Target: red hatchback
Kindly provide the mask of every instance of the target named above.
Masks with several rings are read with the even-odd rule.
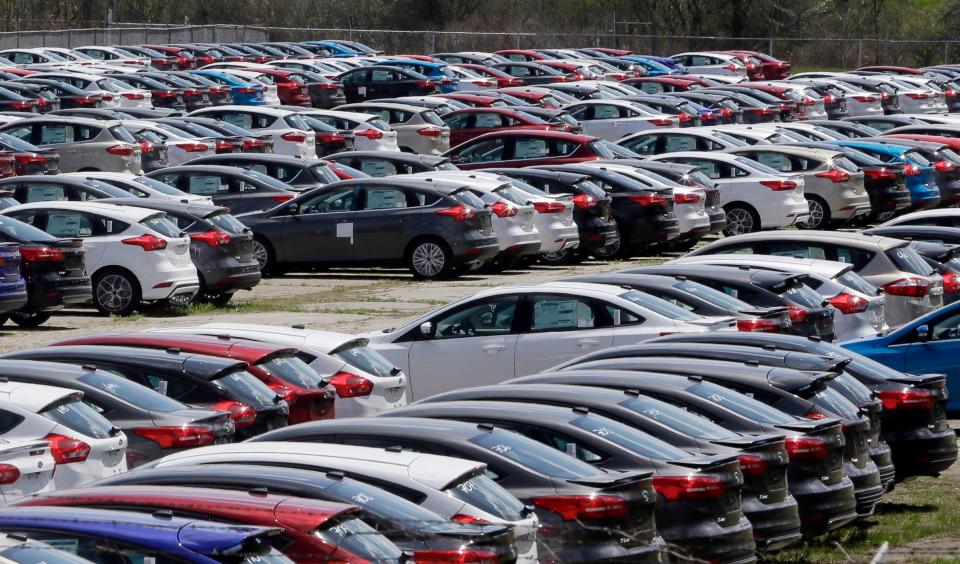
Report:
[[[131,486],[117,485],[68,490],[19,500],[18,506],[96,507],[143,513],[167,512],[176,517],[197,517],[227,523],[281,528],[282,534],[277,545],[281,552],[295,562],[328,563],[368,563],[377,562],[394,563],[402,561],[402,552],[389,540],[359,518],[359,509],[347,504],[271,494],[265,490],[239,491],[193,487],[165,486]]]
[[[498,132],[510,131],[519,129],[543,131],[563,131],[562,125],[551,124],[534,116],[522,112],[515,108],[495,107],[479,107],[453,111],[446,114],[441,118],[450,129],[450,146],[455,147],[465,142],[484,134]]]
[[[675,92],[681,92],[694,90],[702,86],[696,80],[680,77],[672,77],[659,76],[655,77],[644,77],[625,80],[623,83],[639,89],[648,94],[657,94]]]
[[[496,51],[493,53],[514,61],[519,61],[526,62],[546,60],[550,58],[543,54],[533,50],[508,49]]]
[[[483,65],[477,64],[463,63],[455,66],[462,67],[482,76],[497,80],[497,88],[503,88],[513,86],[519,86],[524,84],[523,78],[515,77],[501,70]]]
[[[514,168],[541,165],[556,165],[614,158],[614,154],[603,147],[599,138],[562,132],[518,129],[484,134],[460,145],[443,154],[461,169],[469,170],[488,167],[492,165]]]
[[[143,45],[143,47],[160,52],[170,57],[175,57],[177,69],[182,70],[188,70],[198,67],[197,62],[194,58],[191,53],[186,50],[181,48],[163,45],[157,45],[151,44],[149,45]]]
[[[335,418],[334,393],[325,388],[326,383],[317,372],[297,357],[298,350],[270,344],[236,339],[162,333],[129,333],[127,334],[97,335],[56,342],[52,346],[79,345],[105,345],[160,349],[178,349],[183,352],[213,356],[248,362],[248,372],[266,384],[288,402],[290,409],[288,424]]]
[[[726,52],[738,55],[747,55],[757,59],[762,63],[763,78],[767,80],[782,80],[790,75],[791,66],[789,62],[780,60],[768,54],[760,52],[740,50]]]

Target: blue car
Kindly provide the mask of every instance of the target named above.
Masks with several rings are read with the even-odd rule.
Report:
[[[300,42],[306,45],[313,45],[324,48],[330,51],[332,57],[350,57],[363,56],[364,54],[339,43],[331,41],[307,41],[303,42]]]
[[[939,187],[936,183],[936,172],[932,163],[912,147],[883,143],[855,140],[840,140],[828,142],[836,145],[854,148],[890,164],[905,165],[906,184],[910,193],[911,205],[914,210],[928,209],[938,206],[941,200],[941,195]]]
[[[641,66],[646,70],[648,76],[654,77],[655,76],[683,74],[680,70],[675,70],[652,58],[633,55],[618,57],[614,57],[614,59],[631,62]]]
[[[653,61],[681,74],[686,74],[687,71],[684,65],[668,57],[664,57],[651,55],[645,55],[635,54],[631,56],[638,56]]]
[[[377,64],[395,66],[415,71],[431,79],[436,81],[440,84],[442,93],[448,93],[455,92],[460,90],[460,80],[448,67],[449,65],[445,63],[433,63],[416,60],[394,59],[385,59]]]
[[[248,105],[257,106],[265,104],[264,95],[265,86],[244,81],[232,75],[216,70],[191,70],[190,73],[195,74],[216,82],[219,84],[230,87],[234,105]]]
[[[217,558],[227,553],[238,561],[258,561],[267,564],[287,564],[293,562],[270,547],[269,537],[281,534],[283,529],[219,524],[215,522],[181,518],[165,515],[70,507],[8,507],[0,511],[0,530],[8,533],[15,532],[22,533],[32,539],[43,541],[61,550],[95,562],[112,561],[115,555],[125,555],[128,562],[145,562],[149,559],[159,562],[180,561],[204,564],[217,564],[223,561]]]

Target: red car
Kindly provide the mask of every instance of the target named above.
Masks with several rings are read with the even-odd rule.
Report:
[[[763,62],[757,57],[746,52],[738,51],[726,51],[726,53],[731,54],[744,64],[747,72],[747,79],[750,81],[763,80],[765,79],[765,75],[763,67]]]
[[[455,66],[462,67],[482,76],[495,79],[497,82],[497,88],[503,88],[513,86],[519,86],[525,83],[522,78],[513,76],[501,70],[487,66],[478,64],[462,63]]]
[[[659,76],[655,77],[644,77],[625,80],[623,83],[632,86],[650,94],[656,94],[694,90],[704,85],[698,82],[698,80],[692,77],[688,78],[680,76]]]
[[[169,486],[131,486],[117,485],[61,491],[19,500],[19,506],[98,507],[142,513],[170,512],[173,516],[192,517],[201,516],[209,520],[254,526],[277,527],[283,530],[281,552],[295,562],[329,563],[363,563],[401,560],[401,550],[389,540],[359,519],[357,508],[346,504],[271,494],[265,491],[237,491],[208,488]]]
[[[915,75],[923,75],[925,71],[909,67],[895,66],[888,66],[880,65],[878,66],[870,66],[862,67],[855,70],[859,71],[878,72],[888,74]]]
[[[533,116],[524,114],[516,108],[491,107],[457,110],[446,114],[441,118],[450,129],[450,146],[455,147],[474,138],[487,133],[509,131],[519,129],[545,131],[562,131],[562,126],[552,124]]]
[[[196,68],[197,62],[189,52],[181,48],[163,45],[156,45],[152,44],[142,46],[176,58],[176,65],[179,70],[187,70]]]
[[[249,372],[267,385],[288,402],[290,409],[288,424],[334,418],[334,394],[323,386],[323,379],[316,371],[298,358],[296,349],[282,347],[265,343],[205,336],[158,333],[130,333],[128,334],[98,335],[83,337],[57,342],[52,346],[87,345],[129,346],[138,348],[177,349],[183,352],[226,358],[247,362]]]
[[[791,67],[789,62],[783,61],[765,53],[752,51],[737,50],[735,51],[727,51],[728,53],[748,55],[757,59],[762,63],[763,77],[766,80],[780,80],[789,76]]]
[[[282,105],[288,105],[308,107],[312,106],[312,101],[305,77],[294,70],[287,70],[269,66],[237,67],[237,70],[248,70],[261,73],[267,76],[277,88],[277,94]]]
[[[493,53],[514,61],[522,61],[526,62],[546,60],[550,58],[534,50],[508,49],[504,50],[496,51]]]
[[[479,93],[459,92],[453,92],[455,93],[441,94],[435,96],[459,101],[472,107],[505,107],[510,105],[497,97],[484,95]]]
[[[546,109],[560,109],[564,104],[549,92],[542,88],[536,89],[519,88],[515,87],[506,89],[498,89],[497,91],[528,102]]]
[[[569,81],[592,80],[602,80],[604,76],[599,76],[592,73],[576,62],[556,60],[542,60],[537,63],[564,73],[565,78]]]
[[[603,148],[599,138],[562,132],[517,129],[484,134],[450,150],[443,154],[461,169],[468,170],[494,166],[516,168],[540,165],[554,165],[574,163],[613,158],[613,154]]]

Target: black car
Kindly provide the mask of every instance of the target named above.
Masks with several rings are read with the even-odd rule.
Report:
[[[727,90],[711,88],[696,91],[728,97],[740,107],[743,116],[742,123],[747,124],[758,124],[792,120],[795,109],[795,104],[784,104],[782,109],[780,100],[771,100],[772,96],[768,96],[761,99],[751,95],[751,91]]]
[[[345,97],[348,104],[368,100],[409,96],[425,96],[440,93],[440,83],[422,74],[405,68],[386,65],[371,65],[349,70],[337,76],[335,80],[342,83]]]
[[[497,63],[490,65],[492,68],[497,69],[518,78],[522,79],[525,86],[530,86],[543,85],[557,83],[566,81],[566,76],[562,71],[543,65],[533,62],[510,61],[510,62]]]
[[[619,236],[617,226],[612,216],[612,197],[593,182],[590,177],[581,174],[529,168],[479,169],[482,171],[501,175],[523,182],[515,185],[522,191],[530,191],[535,195],[544,194],[555,197],[572,197],[569,205],[573,205],[573,218],[578,228],[579,244],[575,249],[564,249],[555,253],[541,254],[541,260],[549,264],[567,264],[584,260],[593,252],[600,251],[618,243]]]
[[[209,94],[202,88],[188,80],[174,75],[172,73],[152,71],[137,72],[138,76],[151,79],[165,86],[182,97],[186,111],[191,111],[212,106]]]
[[[636,102],[641,106],[660,113],[674,115],[678,116],[678,127],[693,127],[703,125],[700,111],[687,100],[670,96],[635,95],[636,96],[624,96],[619,99],[626,101]]]
[[[303,159],[292,156],[269,154],[234,153],[236,154],[211,155],[193,159],[186,164],[190,166],[201,165],[211,165],[237,167],[243,169],[253,170],[271,177],[289,185],[290,189],[296,192],[302,192],[341,180],[327,165],[327,160],[313,159]]]
[[[229,414],[209,409],[195,408],[128,380],[110,371],[97,369],[87,364],[77,366],[52,362],[38,362],[3,358],[0,362],[0,376],[11,381],[38,384],[83,391],[83,401],[102,414],[118,429],[124,432],[128,440],[126,455],[128,464],[131,468],[183,449],[233,441],[235,427]]]
[[[857,517],[853,483],[843,475],[843,452],[845,441],[842,432],[842,424],[838,419],[801,420],[769,406],[751,397],[701,378],[650,372],[613,370],[577,370],[543,373],[508,381],[504,384],[563,384],[607,388],[655,398],[703,416],[725,428],[743,434],[787,434],[785,446],[789,455],[788,482],[790,492],[798,502],[804,537],[814,537],[847,524]]]
[[[12,197],[20,203],[28,203],[42,201],[84,201],[129,196],[122,190],[100,181],[67,175],[42,175],[19,176],[0,179],[0,190],[11,192]]]
[[[180,88],[176,88],[141,73],[131,73],[127,74],[110,74],[110,77],[135,88],[151,91],[152,104],[154,108],[163,108],[181,111],[186,110],[186,105],[183,92]]]
[[[606,561],[657,562],[663,545],[657,534],[653,516],[656,495],[652,488],[652,473],[600,473],[593,467],[519,434],[483,424],[477,425],[465,422],[411,417],[357,418],[307,423],[271,432],[254,439],[260,441],[324,442],[386,448],[392,447],[477,461],[486,464],[488,475],[496,476],[496,482],[518,498],[532,506],[541,521],[539,554],[565,562]],[[551,500],[579,498],[585,501],[594,496],[605,496],[608,503],[625,505],[625,514],[618,518],[603,512],[582,512],[574,518],[551,507]],[[474,503],[479,507],[487,507],[487,503]],[[620,543],[624,535],[630,542]]]
[[[450,183],[438,183],[428,179],[396,177],[388,179],[366,178],[337,182],[300,195],[292,201],[263,212],[247,214],[238,217],[254,232],[254,253],[264,273],[278,273],[295,266],[307,267],[372,264],[376,265],[405,264],[417,278],[431,279],[456,274],[466,265],[494,258],[499,251],[499,244],[493,232],[491,214],[483,202],[465,187]]]
[[[746,302],[756,307],[787,307],[791,324],[784,332],[803,336],[814,335],[829,341],[834,339],[833,314],[834,310],[813,290],[804,284],[807,275],[784,273],[740,267],[739,268],[665,264],[656,266],[634,268],[623,270],[625,274],[651,274],[683,278],[701,283]]]
[[[169,466],[148,468],[116,475],[96,482],[97,486],[128,485],[169,485],[256,491],[265,488],[271,493],[350,504],[359,507],[362,519],[404,550],[413,553],[431,553],[435,557],[451,557],[465,545],[482,547],[499,536],[502,529],[449,520],[402,497],[384,489],[346,477],[340,472],[319,472],[306,469],[262,465],[226,464],[209,464],[190,466]]]
[[[50,79],[39,79],[28,76],[14,81],[28,85],[40,86],[51,91],[59,100],[61,109],[80,108],[98,108],[102,105],[102,100],[100,95],[86,91],[61,81]]]
[[[914,375],[899,372],[857,353],[817,338],[739,333],[706,333],[701,334],[677,334],[657,339],[668,342],[713,343],[733,344],[787,351],[799,351],[848,359],[843,370],[869,388],[882,403],[881,430],[883,440],[890,445],[898,482],[910,476],[925,475],[936,476],[957,461],[958,451],[955,435],[948,425],[946,406],[947,395],[945,374]]]
[[[777,550],[801,539],[801,524],[796,500],[789,494],[787,483],[787,456],[782,435],[745,436],[723,428],[703,417],[654,398],[599,388],[585,388],[581,386],[540,384],[501,384],[496,386],[468,388],[436,395],[425,399],[421,403],[484,400],[587,408],[592,413],[618,421],[691,453],[703,455],[737,455],[744,478],[742,497],[743,512],[752,524],[757,545],[767,550]]]
[[[324,159],[336,162],[364,172],[373,176],[387,176],[399,174],[411,174],[449,170],[459,170],[456,166],[452,164],[448,158],[436,155],[430,155],[400,152],[396,151],[349,151],[326,155]]]
[[[233,104],[233,96],[230,88],[213,81],[203,76],[184,71],[178,71],[165,73],[171,76],[175,77],[188,84],[203,91],[207,96],[211,106]]]
[[[224,121],[205,117],[185,116],[176,116],[178,121],[196,123],[230,138],[235,138],[240,144],[239,148],[235,148],[233,152],[256,153],[273,153],[274,142],[270,134],[258,135],[248,130]]]
[[[602,258],[627,257],[634,253],[658,244],[665,244],[678,238],[679,232],[679,222],[674,212],[673,194],[671,189],[645,182],[608,169],[582,165],[548,165],[534,167],[540,169],[580,174],[589,177],[591,181],[611,197],[611,214],[617,226],[618,242],[594,252]]]
[[[269,209],[292,199],[296,195],[288,185],[258,171],[234,167],[209,165],[182,165],[158,170],[148,173],[147,177],[161,182],[186,193],[211,197],[215,204],[229,208],[233,214]]]
[[[259,265],[253,255],[252,242],[253,236],[249,229],[229,213],[227,208],[211,205],[154,198],[117,198],[104,201],[112,204],[133,206],[166,212],[166,217],[191,237],[190,254],[198,273],[200,288],[196,298],[221,306],[227,304],[237,290],[251,290],[260,282],[261,276]]]
[[[11,80],[1,80],[0,86],[16,93],[28,99],[35,100],[34,111],[43,114],[60,109],[61,105],[58,97],[49,87],[18,82]]]
[[[36,327],[47,321],[52,313],[68,305],[88,302],[92,297],[90,277],[85,274],[85,253],[81,239],[58,239],[32,226],[9,217],[0,217],[0,243],[19,243],[21,259],[20,268],[27,287],[27,305],[0,317],[5,321],[7,315],[17,324],[23,327]]]
[[[666,541],[697,557],[729,562],[754,562],[755,545],[752,528],[741,511],[740,496],[743,480],[737,458],[731,455],[694,456],[619,422],[593,413],[589,409],[529,404],[519,408],[516,403],[492,401],[452,401],[437,403],[411,405],[382,412],[386,416],[450,419],[488,425],[514,431],[604,469],[634,471],[654,471],[653,486],[657,492],[656,519],[658,529]]]
[[[246,370],[246,363],[212,356],[182,353],[177,349],[157,350],[115,346],[95,346],[77,345],[22,350],[4,355],[2,359],[32,360],[89,366],[119,376],[181,402],[200,408],[229,413],[235,425],[237,440],[287,425],[288,404],[271,389]]]
[[[758,102],[761,106],[773,111],[774,119],[771,121],[777,121],[776,117],[779,116],[779,121],[786,122],[797,120],[798,106],[797,102],[781,99],[768,92],[750,87],[729,84],[725,85],[707,88],[706,91],[722,93],[734,97],[738,100],[752,99]],[[762,111],[761,115],[766,115]]]
[[[340,82],[330,79],[319,73],[303,69],[297,69],[290,68],[281,70],[291,71],[294,77],[298,78],[306,85],[308,93],[311,99],[311,105],[316,108],[330,109],[346,103],[346,99],[343,86]]]
[[[21,176],[47,174],[58,174],[60,157],[56,150],[50,149],[43,149],[9,134],[0,133],[0,151],[8,151],[14,153],[16,175]]]

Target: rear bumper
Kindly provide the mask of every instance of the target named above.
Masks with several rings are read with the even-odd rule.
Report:
[[[261,275],[257,263],[253,262],[252,264],[236,265],[230,268],[218,269],[214,269],[200,273],[203,277],[206,288],[213,291],[225,293],[240,290],[249,290],[256,286],[261,280]]]
[[[753,537],[753,529],[746,517],[741,517],[740,522],[729,527],[721,527],[715,523],[701,524],[691,523],[685,527],[672,528],[670,537],[665,534],[665,540],[699,559],[731,563],[750,562],[755,562],[756,543]]]
[[[858,516],[856,509],[857,503],[854,491],[854,483],[845,476],[842,481],[831,485],[824,484],[815,478],[807,480],[803,483],[791,482],[791,491],[798,503],[804,537],[814,537],[839,528],[855,520]]]
[[[850,478],[854,485],[856,501],[856,509],[858,516],[863,517],[872,515],[876,505],[882,497],[885,489],[881,481],[880,474],[874,464],[869,463],[863,468],[857,468],[847,462],[844,466],[844,471]]]
[[[651,544],[637,547],[625,548],[615,541],[602,544],[574,546],[569,548],[546,546],[541,546],[538,551],[541,556],[553,555],[557,562],[586,563],[619,563],[660,564],[669,561],[666,551],[666,543],[658,536]],[[576,544],[575,538],[570,544]]]
[[[26,288],[24,284],[21,282],[15,285],[13,284],[6,284],[0,285],[4,289],[0,295],[0,313],[6,313],[12,311],[18,310],[27,304],[28,298]]]
[[[888,444],[881,440],[879,445],[873,448],[869,449],[870,458],[877,467],[880,474],[880,479],[885,491],[891,491],[896,473],[896,469],[893,460],[892,451]]]
[[[954,464],[958,456],[957,438],[955,432],[949,428],[944,431],[934,432],[924,428],[919,428],[908,432],[893,432],[884,434],[884,438],[890,446],[896,471],[896,481],[901,481],[908,477],[919,476],[936,476]]]
[[[801,524],[797,500],[788,494],[784,500],[777,503],[765,504],[758,500],[755,496],[744,496],[742,509],[744,514],[753,526],[753,536],[756,542],[758,550],[778,550],[800,541],[802,537]]]
[[[451,249],[455,261],[459,263],[467,263],[483,261],[492,259],[497,256],[500,251],[499,243],[497,237],[479,237],[474,239],[463,239],[451,245]]]
[[[535,242],[521,243],[514,244],[504,249],[498,253],[497,258],[513,258],[531,255],[537,255],[540,251],[541,245],[539,241]]]
[[[90,278],[86,276],[71,278],[63,278],[55,275],[51,277],[42,277],[28,285],[28,302],[22,310],[26,312],[49,311],[60,309],[66,305],[88,302],[92,296],[92,288]]]
[[[591,250],[600,249],[615,243],[619,240],[620,237],[615,224],[611,223],[610,224],[591,230],[584,230],[579,233],[580,242],[579,249]]]

